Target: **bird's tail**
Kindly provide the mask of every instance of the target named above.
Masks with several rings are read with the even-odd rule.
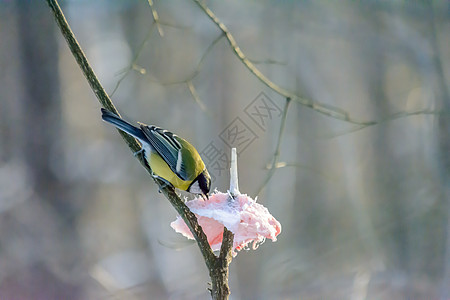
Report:
[[[102,115],[102,119],[107,122],[110,123],[119,129],[125,132],[142,141],[147,139],[146,138],[141,129],[132,125],[115,114],[103,108],[101,109]]]

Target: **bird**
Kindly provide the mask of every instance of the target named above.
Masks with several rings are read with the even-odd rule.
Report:
[[[124,132],[136,138],[141,144],[141,149],[135,155],[142,153],[146,162],[152,171],[152,176],[159,178],[168,185],[187,192],[200,195],[209,199],[209,195],[211,183],[211,177],[201,157],[195,147],[183,138],[179,137],[171,132],[156,126],[139,123],[139,127],[134,126],[114,113],[102,108],[102,119]]]

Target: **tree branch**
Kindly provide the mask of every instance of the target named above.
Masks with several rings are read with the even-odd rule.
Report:
[[[121,78],[118,80],[112,92],[111,91],[111,96],[115,95],[114,94],[117,90],[122,82],[131,70],[135,69],[136,63],[142,51],[148,42],[153,33],[153,29],[156,24],[157,23],[153,22],[144,40],[140,45],[133,58],[130,64],[125,68],[119,72],[119,74],[123,73],[122,74]],[[141,74],[145,74],[146,72],[145,68],[142,68],[140,71]]]
[[[161,37],[165,36],[164,35],[164,33],[161,24],[160,26],[159,16],[157,12],[154,7],[153,0],[148,0],[148,3],[150,7],[154,21],[154,22],[157,26],[158,32]]]
[[[100,83],[75,37],[57,1],[58,0],[46,0],[53,13],[56,21],[70,49],[97,98],[103,107],[119,115],[117,110],[109,97]],[[160,180],[153,178],[160,189],[183,219],[191,231],[199,247],[207,266],[210,271],[217,268],[217,260],[208,243],[207,238],[198,222],[196,217],[182,201],[173,188],[167,186]],[[138,152],[141,148],[137,140],[119,130],[119,132],[133,153]],[[141,154],[136,156],[147,171],[151,174],[151,170]]]
[[[285,98],[289,98],[324,115],[354,124],[367,126],[376,124],[375,121],[364,122],[350,117],[348,113],[343,110],[333,106],[308,99],[300,95],[295,94],[287,90],[276,84],[264,75],[244,54],[236,42],[234,38],[224,23],[223,23],[216,17],[214,13],[199,0],[193,0],[205,13],[222,32],[225,36],[233,51],[238,58],[250,72],[254,74],[261,82],[274,91]]]
[[[215,268],[211,269],[210,276],[212,280],[212,286],[211,293],[212,299],[228,299],[230,294],[230,290],[228,282],[229,272],[229,265],[232,259],[232,250],[233,246],[234,234],[225,227],[224,226],[223,238],[221,247],[219,257],[216,258],[216,263]]]
[[[232,253],[234,238],[234,234],[224,226],[223,238],[219,255],[216,262],[217,266],[214,270],[214,274],[211,275],[212,281],[212,287],[211,294],[213,299],[228,299],[230,292],[228,283],[229,265],[232,260]],[[238,181],[237,158],[236,148],[232,148],[231,156],[230,175],[230,188],[228,192],[230,196],[228,201],[231,202],[235,201],[236,196],[240,195]]]

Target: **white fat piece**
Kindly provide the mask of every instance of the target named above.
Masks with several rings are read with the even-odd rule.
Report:
[[[181,148],[178,152],[178,154],[176,168],[177,173],[179,173],[181,169],[182,161],[182,159]]]

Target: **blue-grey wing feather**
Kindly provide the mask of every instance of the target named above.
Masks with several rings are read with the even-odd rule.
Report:
[[[177,136],[169,131],[161,129],[161,128],[154,126],[141,125],[142,131],[147,138],[153,148],[163,159],[168,165],[171,169],[180,179],[184,180],[188,180],[188,175],[186,171],[185,166],[182,162],[180,164],[178,161],[179,157],[179,153],[182,148],[181,144],[176,140]]]

